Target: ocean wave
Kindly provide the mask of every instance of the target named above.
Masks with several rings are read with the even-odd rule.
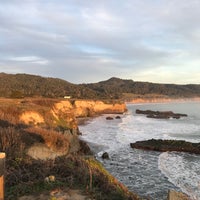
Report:
[[[200,156],[185,153],[165,152],[159,156],[158,163],[158,167],[161,171],[169,180],[171,182],[182,190],[182,191],[190,196],[191,200],[199,200],[200,198],[200,173],[199,169],[200,163]]]
[[[137,141],[151,139],[173,139],[184,140],[192,142],[200,142],[200,127],[199,125],[200,115],[196,105],[183,103],[181,105],[177,104],[163,105],[140,105],[128,105],[129,112],[122,116],[121,120],[111,120],[109,121],[104,118],[107,116],[102,116],[95,118],[86,125],[79,127],[83,134],[82,138],[86,141],[100,145],[96,152],[101,161],[101,155],[104,151],[108,151],[111,159],[110,160],[102,161],[105,167],[115,176],[132,190],[139,193],[140,195],[149,196],[154,199],[162,200],[166,199],[168,189],[181,190],[191,196],[192,200],[200,200],[200,172],[198,168],[200,165],[200,157],[195,157],[195,155],[189,154],[161,153],[161,155],[157,152],[148,152],[140,150],[130,149],[130,143]],[[167,120],[151,119],[144,116],[135,114],[135,109],[138,108],[160,110],[171,110],[177,112],[188,114],[188,117],[179,120],[173,119]]]

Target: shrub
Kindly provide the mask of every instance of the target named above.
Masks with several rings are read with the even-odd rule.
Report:
[[[15,127],[10,127],[4,128],[0,127],[0,151],[2,151],[6,153],[8,157],[18,157],[23,155],[24,151],[25,145],[22,141],[22,133],[20,133],[18,129],[17,131]]]

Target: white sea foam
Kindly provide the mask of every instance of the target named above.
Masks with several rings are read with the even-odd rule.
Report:
[[[174,153],[164,152],[166,153],[162,153],[159,157],[158,164],[159,168],[166,177],[168,177],[169,181],[181,188],[181,190],[190,196],[191,200],[199,200],[200,198],[200,169],[199,171],[200,161],[199,156],[195,155],[189,155],[185,153]]]
[[[134,142],[140,140],[145,140],[153,138],[156,139],[173,139],[186,140],[192,142],[200,142],[200,126],[197,124],[189,124],[179,120],[180,121],[170,120],[158,120],[146,118],[145,116],[136,116],[130,115],[123,119],[122,123],[118,125],[120,130],[118,137],[119,136],[118,140],[120,141],[122,139],[121,136],[122,135],[126,138],[127,142]]]

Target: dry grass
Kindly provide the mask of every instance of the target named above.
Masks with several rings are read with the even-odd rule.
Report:
[[[31,98],[33,99],[28,99],[27,102],[40,106],[45,107],[51,107],[56,103],[59,101],[57,99],[43,98]]]
[[[70,135],[63,135],[62,133],[54,131],[55,130],[50,130],[34,127],[21,127],[8,124],[6,121],[4,123],[5,127],[0,127],[0,151],[2,151],[6,153],[8,157],[13,158],[19,157],[23,157],[24,156],[27,149],[35,143],[42,143],[44,144],[52,150],[58,152],[63,152],[67,153],[69,151]],[[1,120],[0,120],[1,123],[3,121]]]
[[[33,99],[29,98],[21,100],[17,99],[6,99],[0,98],[0,119],[4,120],[9,121],[9,123],[15,124],[20,123],[19,118],[20,115],[24,112],[32,111],[37,112],[42,115],[45,119],[45,122],[46,126],[50,126],[53,122],[54,118],[53,117],[50,113],[52,106],[58,101],[54,99],[43,99],[37,98]]]
[[[5,128],[0,128],[0,151],[6,152],[7,157],[21,157],[23,155],[25,147],[25,145],[22,141],[22,133],[14,127],[9,127]]]
[[[12,105],[8,106],[1,106],[0,109],[0,119],[6,121],[7,121],[12,124],[16,124],[15,125],[19,123],[20,123],[19,120],[20,111],[19,108],[18,109],[15,105]]]
[[[42,116],[46,122],[43,124],[43,128],[45,126],[49,128],[53,126],[56,127],[57,123],[59,123],[64,126],[71,128],[72,125],[69,123],[75,123],[75,121],[71,120],[74,116],[73,113],[62,113],[57,116],[57,117],[61,119],[58,119],[53,115],[52,110],[54,106],[54,104],[59,102],[59,99],[38,98],[34,98],[16,99],[6,99],[0,98],[0,119],[4,120],[9,121],[9,123],[15,124],[20,123],[19,118],[23,113],[30,112],[36,112]],[[60,121],[64,121],[64,124],[63,122],[61,123]]]
[[[69,146],[70,135],[65,134],[65,135],[60,132],[52,129],[60,130],[60,124],[57,125],[53,123],[54,119],[50,113],[51,107],[56,101],[52,99],[28,99],[20,100],[0,99],[0,151],[5,151],[10,156],[15,157],[16,153],[20,154],[24,154],[25,149],[29,147],[36,142],[44,143],[51,149],[57,151],[64,152],[68,152]],[[30,109],[40,113],[45,119],[45,123],[44,123],[37,127],[32,124],[27,124],[29,125],[23,124],[20,120],[20,116],[26,111],[30,111]],[[63,122],[64,126],[67,124]]]
[[[63,135],[63,134],[58,132],[51,129],[50,130],[44,129],[37,127],[30,127],[26,129],[25,128],[26,132],[34,134],[41,136],[44,141],[45,144],[51,149],[56,151],[67,152],[68,152],[69,148],[69,137],[68,139],[67,135]]]

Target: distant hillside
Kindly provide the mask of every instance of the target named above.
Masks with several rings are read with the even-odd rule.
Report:
[[[0,73],[0,97],[18,98],[25,97],[33,97],[37,96],[55,98],[67,96],[71,96],[72,98],[97,99],[124,99],[137,97],[141,97],[152,96],[152,97],[159,96],[174,97],[172,98],[187,97],[187,98],[194,97],[200,97],[200,85],[191,84],[189,85],[162,84],[151,83],[147,82],[136,82],[132,80],[125,80],[117,78],[112,78],[108,80],[96,83],[86,84],[73,84],[61,79],[55,78],[47,78],[39,76],[34,75],[22,74],[15,74],[17,75],[10,74]]]
[[[117,78],[111,78],[111,79],[104,81],[96,83],[90,84],[85,84],[84,86],[93,90],[97,91],[103,96],[114,98],[118,98],[133,97],[139,96],[143,97],[148,96],[164,96],[176,98],[181,97],[195,97],[200,96],[200,85],[191,84],[187,85],[165,84],[161,84],[145,82],[138,82],[131,80],[125,80]]]
[[[62,97],[67,96],[71,96],[77,98],[83,98],[81,97],[89,98],[94,96],[95,97],[96,95],[94,91],[86,87],[73,84],[61,79],[53,78],[46,78],[39,76],[24,74],[18,74],[14,75],[10,74],[0,73],[0,96],[3,97],[11,97],[15,98],[24,97],[31,97],[38,96],[54,98]]]

